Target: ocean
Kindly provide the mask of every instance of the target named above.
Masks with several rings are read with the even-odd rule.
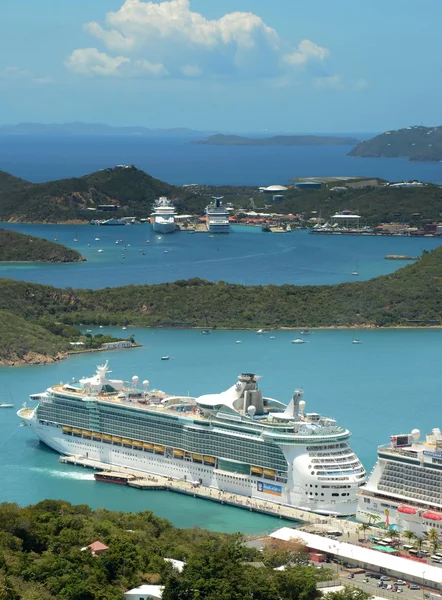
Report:
[[[307,411],[327,414],[352,431],[351,445],[369,472],[375,462],[377,445],[389,442],[390,435],[406,433],[417,427],[424,434],[441,425],[439,421],[442,383],[441,356],[442,330],[364,330],[357,334],[363,343],[352,345],[354,332],[346,330],[315,330],[308,337],[308,343],[296,345],[290,343],[298,332],[283,331],[260,335],[252,331],[217,331],[204,337],[196,330],[168,330],[130,329],[143,348],[74,356],[63,362],[46,366],[0,367],[0,391],[9,390],[18,410],[29,394],[42,391],[54,383],[91,375],[97,365],[108,359],[114,377],[129,379],[134,375],[150,381],[151,388],[158,388],[170,393],[197,395],[221,391],[234,383],[239,372],[254,372],[262,376],[260,386],[264,394],[288,402],[295,389],[304,388]],[[20,426],[14,409],[0,409],[0,462],[2,466],[2,482],[0,500],[28,504],[47,498],[62,498],[70,501],[124,511],[151,510],[181,527],[197,526],[228,532],[264,533],[281,525],[280,520],[168,492],[142,491],[95,482],[91,470],[59,464],[57,454],[38,442],[29,428]],[[114,328],[92,330],[120,334],[121,330]],[[170,361],[161,361],[161,355],[170,355]]]
[[[238,147],[197,145],[189,143],[195,138],[185,137],[86,136],[53,135],[49,136],[4,135],[0,137],[0,169],[22,178],[37,182],[83,175],[100,169],[121,164],[134,165],[159,179],[178,185],[193,183],[206,184],[257,185],[285,184],[295,177],[358,175],[383,178],[393,181],[415,179],[442,184],[442,163],[410,162],[406,159],[360,159],[347,157],[350,146],[291,147],[251,146]],[[368,135],[355,133],[354,138],[363,139]]]
[[[150,224],[141,225],[108,227],[62,225],[4,224],[0,226],[62,243],[79,251],[88,262],[64,264],[0,263],[0,276],[63,287],[99,288],[135,284],[151,284],[197,277],[213,281],[221,280],[245,285],[280,284],[312,285],[340,283],[357,279],[362,280],[389,273],[405,265],[408,261],[384,260],[387,254],[420,255],[424,249],[430,250],[440,245],[440,239],[428,237],[413,238],[362,236],[331,236],[311,235],[304,230],[278,234],[260,232],[260,228],[233,225],[231,234],[210,236],[206,232],[190,235],[186,232],[158,235],[153,232]],[[360,274],[356,277],[351,274],[356,270]]]

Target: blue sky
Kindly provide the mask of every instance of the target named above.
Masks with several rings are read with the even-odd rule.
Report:
[[[185,126],[203,130],[317,132],[379,131],[416,124],[441,125],[442,59],[439,37],[442,9],[441,0],[267,0],[171,0],[150,2],[135,0],[10,0],[2,9],[0,24],[0,111],[2,123],[80,121],[153,127]]]

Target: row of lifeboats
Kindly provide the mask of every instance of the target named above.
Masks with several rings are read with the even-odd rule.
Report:
[[[442,521],[442,513],[431,511],[426,511],[421,514],[422,518],[428,519],[434,521]],[[417,514],[418,510],[416,508],[404,505],[402,505],[397,508],[397,512],[405,514]]]

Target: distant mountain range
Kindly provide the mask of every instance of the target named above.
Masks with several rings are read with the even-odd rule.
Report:
[[[121,127],[98,123],[70,122],[72,123],[53,124],[31,123],[22,123],[11,125],[4,125],[0,126],[0,135],[40,135],[44,134],[73,135],[125,135],[144,136],[169,135],[180,136],[203,135],[203,133],[189,128],[151,129],[138,126],[131,126]]]
[[[359,143],[347,155],[355,157],[377,157],[388,158],[407,157],[411,161],[442,161],[442,126],[433,127],[415,126],[397,130],[391,130]]]
[[[358,144],[359,140],[351,137],[329,136],[303,135],[279,135],[268,137],[245,137],[236,135],[216,134],[203,139],[193,141],[192,143],[197,144],[228,146],[296,146],[351,145]]]

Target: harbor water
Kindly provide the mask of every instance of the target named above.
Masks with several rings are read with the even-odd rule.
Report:
[[[134,349],[78,355],[57,364],[17,368],[0,366],[0,386],[11,395],[18,408],[33,393],[42,391],[51,384],[93,374],[94,367],[109,358],[114,377],[130,378],[134,375],[150,380],[151,386],[172,393],[195,395],[220,391],[233,384],[241,371],[255,372],[262,376],[260,384],[264,394],[288,402],[295,388],[304,388],[308,411],[319,412],[333,417],[353,433],[351,445],[369,472],[375,461],[377,445],[389,442],[390,435],[409,432],[418,427],[423,434],[440,425],[438,420],[442,383],[441,358],[442,330],[426,329],[365,330],[357,333],[362,344],[352,345],[354,332],[349,330],[315,330],[305,338],[308,344],[290,344],[300,332],[280,331],[260,335],[253,331],[216,331],[209,335],[201,335],[198,330],[168,330],[128,329],[144,347]],[[172,493],[159,491],[141,491],[94,481],[92,472],[83,468],[59,464],[57,454],[38,442],[29,428],[21,427],[14,409],[0,409],[0,458],[2,466],[2,482],[0,500],[28,504],[47,498],[63,498],[73,502],[127,511],[150,510],[180,526],[198,526],[223,531],[264,532],[275,528],[282,523],[278,519]],[[119,328],[93,330],[103,332],[122,333]],[[169,361],[161,361],[163,355],[171,356]]]

